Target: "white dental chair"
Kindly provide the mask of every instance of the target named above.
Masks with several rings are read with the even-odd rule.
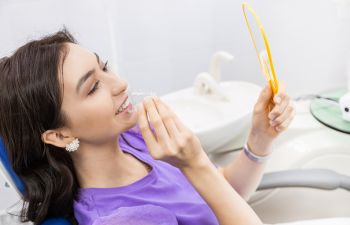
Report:
[[[291,170],[275,172],[272,172],[265,174],[258,188],[258,191],[279,188],[300,188],[298,187],[307,188],[312,188],[326,190],[334,190],[340,188],[345,190],[350,191],[350,177],[348,176],[339,174],[331,170],[325,169],[300,169],[296,170]],[[350,217],[346,218],[340,217],[330,218],[307,220],[293,222],[283,223],[278,223],[278,225],[350,225]]]
[[[276,225],[349,225],[350,223],[350,218],[328,218],[326,219],[322,219],[308,220],[293,222],[285,223],[273,224]]]

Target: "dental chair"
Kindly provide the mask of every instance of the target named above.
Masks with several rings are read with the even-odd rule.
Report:
[[[18,193],[23,194],[25,190],[24,184],[23,183],[20,178],[16,175],[11,165],[3,142],[1,138],[0,139],[0,161],[3,166],[5,170],[8,174],[13,184],[17,190]],[[71,224],[67,219],[63,218],[48,218],[40,225],[71,225]]]
[[[348,191],[350,195],[350,177],[346,175],[340,174],[332,170],[328,169],[291,169],[289,170],[279,171],[266,173],[263,177],[261,182],[258,187],[257,191],[270,190],[274,190],[284,188],[307,188],[318,189],[326,191],[332,191],[338,189],[342,189]],[[346,217],[340,216],[342,217],[331,217],[327,216],[323,218],[317,218],[304,220],[300,220],[291,222],[283,223],[274,223],[274,225],[342,225],[350,225],[350,218],[347,213]]]

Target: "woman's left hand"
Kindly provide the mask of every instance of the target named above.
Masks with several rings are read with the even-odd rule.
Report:
[[[272,90],[268,84],[261,92],[257,102],[254,107],[252,122],[252,126],[250,134],[248,140],[248,146],[256,155],[263,156],[270,154],[270,146],[273,140],[282,132],[287,129],[293,119],[295,115],[295,110],[293,101],[285,92],[285,88],[282,84],[279,91],[273,98]]]

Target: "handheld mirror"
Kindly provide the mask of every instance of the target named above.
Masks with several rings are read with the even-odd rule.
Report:
[[[254,46],[258,59],[262,72],[266,79],[269,83],[274,95],[278,92],[279,85],[276,76],[269,44],[266,34],[260,19],[253,8],[248,5],[248,3],[243,3],[242,6],[243,11],[247,26]]]

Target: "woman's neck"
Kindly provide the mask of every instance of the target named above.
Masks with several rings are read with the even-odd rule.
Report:
[[[117,141],[111,142],[113,143],[102,145],[90,145],[82,143],[77,151],[72,154],[74,164],[81,188],[93,187],[98,188],[105,188],[123,186],[130,184],[146,176],[149,171],[148,165],[140,161],[130,154],[122,151]]]

